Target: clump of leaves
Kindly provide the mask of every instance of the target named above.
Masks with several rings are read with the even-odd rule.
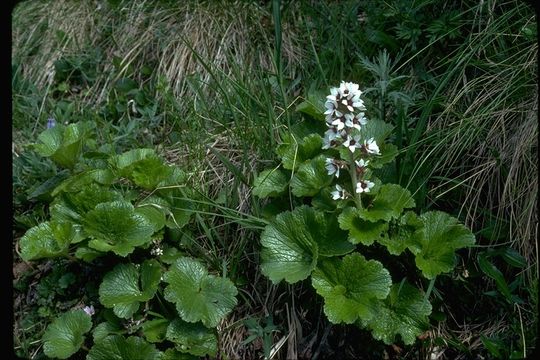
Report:
[[[324,298],[324,313],[332,323],[355,324],[360,327],[371,330],[373,337],[389,345],[399,340],[408,345],[413,344],[417,336],[428,329],[432,307],[429,301],[429,294],[437,276],[451,272],[456,264],[456,251],[474,244],[475,238],[472,232],[448,214],[438,211],[430,211],[418,215],[414,212],[415,202],[409,191],[396,184],[383,184],[379,177],[393,161],[398,149],[386,140],[392,132],[392,126],[377,118],[369,120],[358,84],[342,82],[338,88],[332,88],[323,109],[318,102],[304,102],[298,109],[309,116],[307,122],[293,125],[276,151],[282,158],[281,166],[263,171],[255,180],[254,194],[262,198],[269,197],[278,199],[289,191],[298,199],[289,199],[292,209],[273,215],[261,236],[261,268],[263,273],[276,284],[282,280],[293,283],[310,278],[317,293]],[[400,273],[390,271],[396,262],[403,262],[404,269],[411,266],[406,262],[413,255],[415,272],[407,278]],[[425,293],[415,285],[420,283],[429,279],[429,291]],[[325,120],[327,130],[323,135],[318,122]]]
[[[39,136],[35,149],[42,155],[49,158],[70,174],[59,183],[45,189],[50,200],[50,219],[29,229],[19,241],[20,253],[23,260],[28,261],[62,257],[87,263],[105,274],[100,282],[96,308],[79,306],[57,317],[47,328],[43,336],[45,354],[50,357],[64,359],[71,357],[82,348],[88,351],[87,359],[137,358],[154,359],[216,355],[218,339],[214,328],[230,313],[236,304],[237,289],[230,280],[210,273],[202,262],[185,254],[166,235],[166,230],[179,230],[189,222],[195,206],[184,206],[189,192],[184,183],[186,175],[177,167],[168,165],[153,149],[139,148],[119,154],[111,154],[108,147],[99,147],[92,138],[92,127],[86,123],[66,125],[53,125]],[[91,341],[87,334],[92,330],[92,347],[86,347]],[[114,268],[108,270],[105,264],[115,262]],[[166,341],[170,347],[154,345]]]

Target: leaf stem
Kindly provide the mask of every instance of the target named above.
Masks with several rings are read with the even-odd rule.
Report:
[[[350,152],[349,166],[349,170],[352,182],[352,190],[355,201],[358,209],[362,209],[362,205],[360,193],[356,193],[356,188],[358,181],[356,171],[356,165],[354,160],[354,156],[353,152]]]
[[[436,277],[434,277],[434,278],[430,280],[430,282],[428,286],[428,288],[425,294],[424,300],[425,300],[429,301],[429,297],[431,293],[435,283]]]

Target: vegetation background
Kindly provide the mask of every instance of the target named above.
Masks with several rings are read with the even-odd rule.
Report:
[[[22,262],[17,255],[17,239],[47,216],[47,196],[40,186],[60,172],[53,163],[38,156],[30,147],[51,117],[64,124],[89,119],[97,125],[99,140],[123,151],[138,146],[154,147],[172,164],[180,165],[189,175],[188,183],[220,210],[198,214],[190,225],[191,252],[217,271],[226,267],[240,290],[239,305],[221,327],[220,358],[253,359],[267,353],[274,359],[357,358],[461,359],[470,358],[524,358],[532,352],[537,342],[538,296],[537,192],[538,188],[538,48],[536,12],[526,3],[514,0],[456,1],[421,0],[357,1],[119,1],[60,1],[22,1],[12,13],[12,118],[14,281],[14,339],[17,356],[30,359],[44,358],[40,337],[52,317],[79,302],[85,281],[65,259],[36,264]],[[264,203],[250,194],[256,172],[274,163],[281,132],[300,118],[295,107],[318,91],[326,92],[342,80],[357,82],[384,119],[395,126],[393,141],[400,151],[391,179],[413,192],[419,210],[441,209],[461,219],[477,236],[477,247],[460,255],[460,263],[451,275],[438,280],[432,293],[432,329],[411,347],[387,346],[372,339],[369,333],[352,327],[331,325],[322,312],[321,299],[304,283],[274,285],[261,274],[258,266],[259,230],[238,213],[261,217]]]

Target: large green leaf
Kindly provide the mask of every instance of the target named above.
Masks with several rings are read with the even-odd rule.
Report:
[[[95,342],[94,346],[90,350],[86,358],[88,360],[160,360],[162,354],[155,347],[155,345],[148,343],[139,337],[131,336],[126,339],[120,335],[111,335]]]
[[[269,169],[261,172],[254,181],[253,194],[254,195],[261,198],[270,197],[275,197],[280,195],[284,193],[287,188],[289,180],[286,174],[282,170],[278,169]]]
[[[374,222],[363,220],[359,215],[357,209],[347,206],[339,216],[338,220],[341,228],[349,231],[349,241],[354,244],[362,243],[369,246],[376,240],[380,239],[388,229],[388,223],[381,221]]]
[[[83,216],[89,211],[94,209],[98,204],[106,202],[118,201],[122,201],[122,195],[118,192],[97,184],[93,183],[82,187],[78,190],[73,192],[66,192],[61,194],[54,203],[57,204],[63,204],[76,213],[81,216]],[[72,220],[76,220],[76,215]]]
[[[81,236],[76,227],[68,222],[58,222],[52,221],[50,222],[44,222],[28,230],[20,240],[19,245],[22,259],[26,261],[34,260],[42,258],[49,258],[67,255],[69,244],[73,241],[81,238]]]
[[[229,279],[210,275],[205,267],[197,260],[188,257],[184,257],[177,260],[164,275],[164,281],[169,284],[165,289],[164,295],[165,299],[176,304],[176,309],[183,320],[190,322],[195,322],[202,321],[205,326],[212,327],[216,327],[219,323],[237,304],[237,289]]]
[[[161,342],[165,340],[167,329],[169,325],[170,321],[164,318],[159,318],[153,320],[145,321],[142,325],[142,330],[146,340],[153,343],[157,342]]]
[[[366,125],[362,126],[360,132],[362,141],[367,140],[373,137],[379,147],[383,144],[385,139],[390,135],[394,127],[394,126],[387,122],[381,120],[375,119],[370,119]]]
[[[263,247],[261,253],[262,262],[261,267],[263,273],[275,283],[285,279],[290,284],[307,278],[315,267],[319,256],[331,256],[342,255],[352,251],[353,247],[347,240],[347,233],[339,228],[336,217],[332,214],[327,214],[306,206],[301,206],[290,212],[284,212],[278,215],[271,224],[267,225],[261,236],[261,243]]]
[[[119,264],[111,271],[106,274],[99,288],[100,301],[106,308],[113,308],[116,315],[121,318],[129,318],[138,310],[140,302],[144,302],[149,300],[154,296],[160,281],[161,273],[159,263],[154,260],[147,260],[140,266],[132,264]]]
[[[340,260],[333,258],[322,261],[312,275],[312,285],[324,299],[324,311],[331,323],[354,323],[359,318],[363,321],[369,321],[375,314],[378,299],[384,299],[388,294],[392,283],[390,275],[380,262],[373,260],[367,260],[358,253],[353,253]]]
[[[380,220],[389,221],[393,218],[397,220],[405,208],[411,208],[415,206],[415,203],[409,191],[396,184],[385,184],[380,187],[380,189],[370,205],[358,210],[358,213],[361,218],[368,221],[375,222]]]
[[[77,192],[83,190],[87,186],[93,183],[96,183],[106,185],[110,185],[115,179],[113,172],[109,169],[90,169],[69,177],[56,187],[52,193],[53,197],[57,195],[61,192]]]
[[[149,190],[153,190],[161,183],[170,178],[173,173],[173,168],[166,165],[161,158],[156,155],[153,149],[147,149],[141,148],[128,151],[124,153],[111,158],[110,163],[116,168],[120,175],[131,180],[137,185]]]
[[[171,348],[166,350],[163,354],[162,358],[159,360],[200,360],[200,356],[194,356],[190,354],[186,353],[182,353],[173,348]]]
[[[189,323],[179,319],[174,319],[169,325],[167,329],[166,336],[167,339],[175,343],[178,350],[182,352],[186,352],[198,356],[202,356],[209,355],[213,357],[217,354],[217,338],[215,332],[200,323]]]
[[[100,251],[112,251],[117,254],[124,257],[133,251],[136,246],[142,245],[151,241],[151,237],[154,232],[154,226],[143,216],[135,212],[133,207],[130,203],[123,201],[113,201],[99,204],[92,210],[87,213],[84,219],[84,231],[94,239],[89,242],[89,246]]]
[[[293,194],[298,197],[308,196],[312,196],[316,194],[324,187],[329,185],[332,181],[332,176],[328,175],[326,168],[325,159],[326,159],[324,155],[320,155],[315,158],[301,164],[291,180],[291,189]]]
[[[79,123],[77,124],[71,124],[66,127],[60,124],[44,131],[38,137],[39,143],[35,144],[35,148],[38,153],[43,156],[49,157],[54,161],[61,166],[72,169],[78,161],[86,138],[90,127],[85,123]]]
[[[44,352],[49,357],[62,359],[66,359],[78,351],[84,341],[84,335],[92,328],[92,322],[90,316],[80,309],[78,310],[73,310],[63,314],[52,322],[47,328],[42,338],[44,342]]]
[[[313,90],[308,93],[306,100],[301,103],[296,107],[295,111],[301,112],[306,114],[318,120],[324,121],[325,117],[324,113],[326,109],[325,108],[325,100],[326,92],[319,90]]]
[[[414,343],[416,337],[426,330],[429,324],[428,317],[431,313],[432,308],[430,303],[418,289],[406,283],[400,284],[393,284],[390,292],[388,296],[384,301],[380,301],[378,306],[374,308],[375,314],[371,320],[367,322],[367,325],[372,331],[373,336],[377,339],[381,340],[387,344],[391,344],[395,342],[395,336],[399,334],[406,345],[410,345]]]
[[[409,248],[415,255],[415,261],[417,266],[426,278],[431,279],[435,278],[439,274],[451,271],[455,265],[455,250],[470,246],[475,243],[475,238],[471,231],[463,225],[458,223],[458,220],[446,213],[438,211],[433,211],[422,214],[420,218],[423,223],[423,227],[415,232],[414,237]]]
[[[305,161],[311,159],[322,152],[323,139],[317,134],[311,134],[303,138],[301,138],[289,133],[284,136],[284,142],[278,146],[277,151],[278,155],[281,157],[283,166],[285,169],[292,170],[297,168]]]
[[[377,239],[378,242],[386,247],[390,254],[399,255],[409,246],[415,241],[415,235],[416,231],[423,227],[423,223],[417,215],[411,211],[407,211],[400,219],[395,221],[390,227],[389,231],[387,232],[381,237]]]

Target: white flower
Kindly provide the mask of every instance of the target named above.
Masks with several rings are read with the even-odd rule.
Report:
[[[365,140],[363,145],[365,150],[367,151],[367,153],[373,154],[380,155],[380,150],[373,137],[368,140],[366,142]]]
[[[350,136],[349,135],[344,143],[344,146],[348,147],[350,151],[354,153],[355,149],[360,147],[361,145],[360,140],[360,136],[357,135],[353,137]]]
[[[368,160],[360,159],[361,160],[356,160],[355,162],[358,167],[366,167],[369,163],[369,161]]]
[[[85,306],[83,309],[84,312],[90,316],[94,315],[95,314],[95,310],[93,306],[91,305],[89,306]]]
[[[356,184],[356,193],[365,193],[370,192],[370,189],[375,185],[373,182],[367,181],[361,181]]]
[[[337,138],[340,138],[340,134],[336,128],[331,128],[325,132],[325,139],[326,137],[330,140],[333,140]]]
[[[336,184],[336,190],[335,190],[331,192],[332,198],[333,200],[344,199],[346,198],[346,194],[344,189],[339,185]]]
[[[343,129],[345,126],[344,117],[341,117],[341,116],[334,120],[333,120],[331,124],[338,127],[337,128],[338,131]]]
[[[339,178],[340,167],[335,163],[334,159],[330,158],[326,158],[326,168],[328,172],[328,175],[332,175],[335,174],[337,178],[338,176]]]
[[[158,256],[164,255],[163,254],[163,250],[160,246],[154,248],[150,251],[151,255]]]
[[[359,85],[355,83],[342,81],[339,88],[339,92],[342,98],[343,97],[349,99],[356,98],[354,97],[359,97],[362,93],[359,89]]]
[[[325,131],[325,136],[323,140],[323,144],[322,149],[329,149],[329,148],[334,146],[337,144],[336,140],[337,136],[334,136],[331,131],[333,129],[331,129],[326,132]]]

